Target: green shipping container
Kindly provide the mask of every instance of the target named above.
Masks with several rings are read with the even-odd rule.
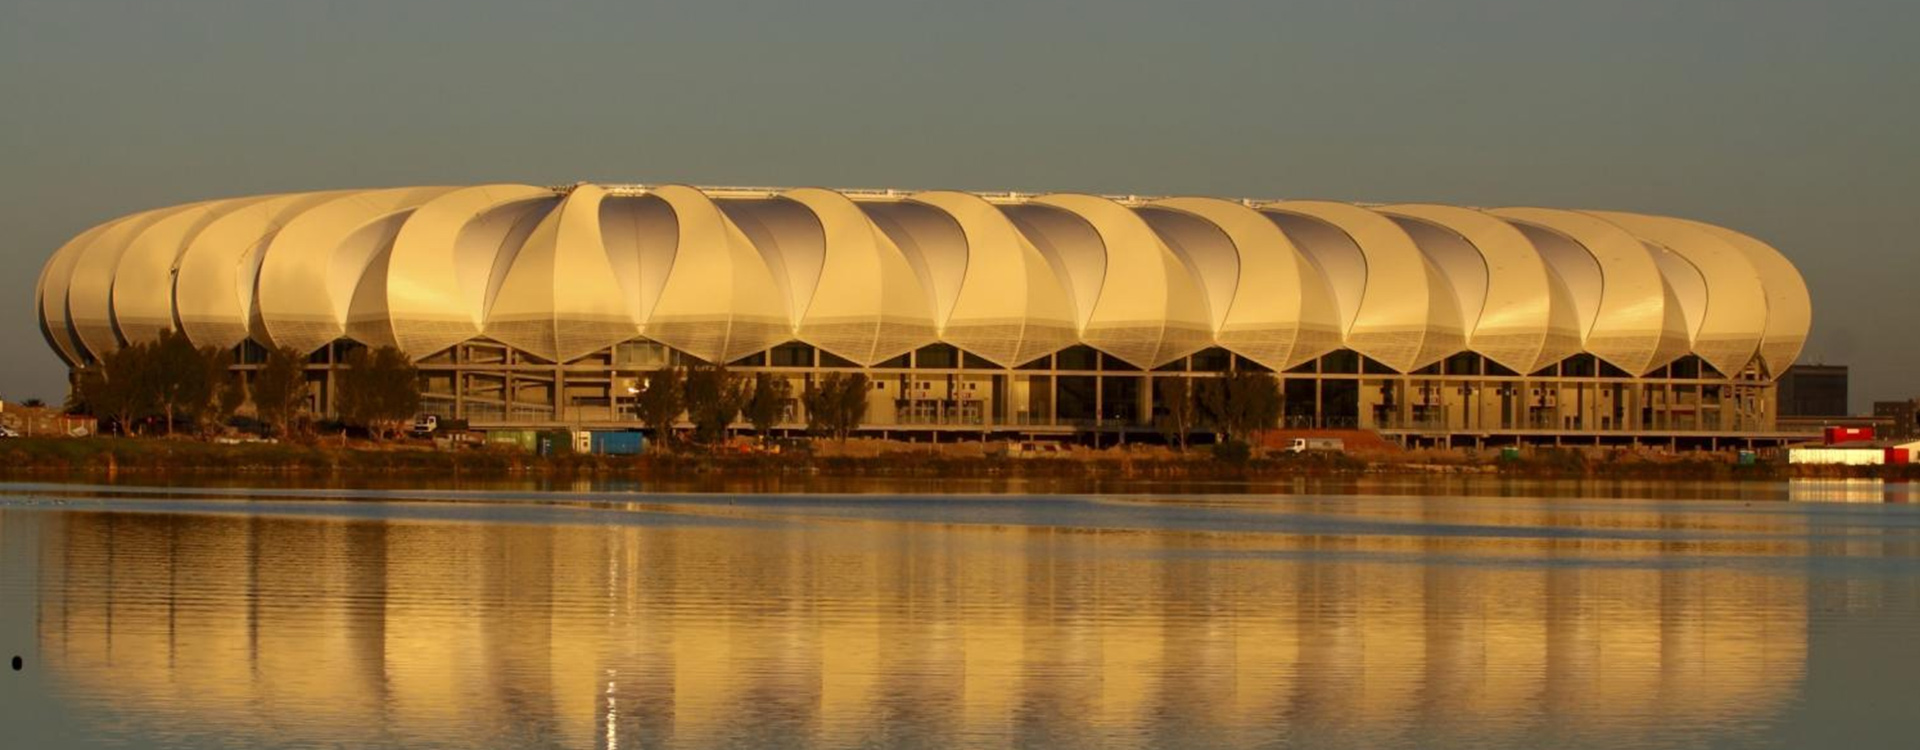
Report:
[[[536,433],[531,430],[491,430],[486,433],[486,440],[489,445],[509,446],[532,453],[536,448]]]
[[[1520,457],[1520,449],[1517,447],[1505,447],[1501,449],[1500,458],[1503,461],[1517,461]]]

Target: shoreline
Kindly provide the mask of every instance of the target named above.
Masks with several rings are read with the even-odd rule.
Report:
[[[1202,449],[1179,455],[1164,451],[1089,451],[1069,457],[1016,458],[949,454],[907,446],[875,455],[673,453],[626,456],[571,454],[540,456],[515,450],[485,449],[438,451],[412,445],[258,444],[224,445],[185,440],[102,438],[76,439],[15,438],[0,442],[0,479],[96,478],[236,478],[337,479],[374,476],[420,480],[583,478],[654,480],[724,479],[730,481],[801,479],[1034,480],[1112,483],[1240,483],[1331,478],[1473,476],[1543,479],[1778,481],[1788,479],[1847,479],[1920,480],[1920,466],[1809,466],[1767,460],[1742,466],[1720,453],[1650,458],[1629,452],[1538,448],[1518,458],[1470,457],[1455,453],[1273,455],[1238,461],[1216,459]]]

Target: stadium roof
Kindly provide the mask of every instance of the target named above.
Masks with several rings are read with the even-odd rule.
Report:
[[[247,339],[311,352],[343,336],[425,357],[469,338],[488,337],[545,359],[564,362],[642,336],[710,361],[728,361],[794,339],[867,366],[941,340],[1008,367],[1081,342],[1147,369],[1215,345],[1280,370],[1344,346],[1404,373],[1468,350],[1525,374],[1582,350],[1638,376],[1691,352],[1726,374],[1755,363],[1777,375],[1799,354],[1810,323],[1810,302],[1800,275],[1777,250],[1736,231],[1682,219],[1604,211],[1111,196],[578,184],[562,187],[494,184],[296,193],[209,201],[137,213],[87,230],[54,253],[36,288],[42,328],[51,346],[71,365],[178,326],[197,344],[230,347]]]

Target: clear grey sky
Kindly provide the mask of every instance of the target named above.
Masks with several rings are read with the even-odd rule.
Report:
[[[0,301],[0,397],[63,397],[63,370],[36,332],[31,288],[47,255],[86,226],[136,210],[220,196],[328,188],[511,180],[545,184],[582,180],[864,187],[1059,190],[1624,209],[1696,218],[1740,229],[1777,245],[1802,268],[1813,294],[1816,330],[1802,360],[1852,364],[1854,403],[1920,394],[1920,208],[1920,2],[1901,0],[1306,2],[685,2],[376,1],[347,2],[0,0]]]

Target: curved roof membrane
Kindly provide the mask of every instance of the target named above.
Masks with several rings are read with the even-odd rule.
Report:
[[[1323,201],[1237,202],[1217,199],[763,189],[583,184],[560,188],[497,184],[306,193],[220,200],[143,212],[87,230],[51,255],[36,286],[36,307],[48,345],[72,366],[179,326],[199,345],[233,346],[247,339],[312,351],[342,337],[424,358],[468,339],[488,337],[546,361],[568,362],[637,338],[655,341],[709,362],[728,362],[787,341],[804,341],[858,365],[876,365],[930,343],[947,342],[996,365],[1012,367],[1080,343],[1142,368],[1156,368],[1210,346],[1281,371],[1343,346],[1405,373],[1468,350],[1515,371],[1531,372],[1583,351],[1638,375],[1692,352],[1727,375],[1754,365],[1775,376],[1799,353],[1811,318],[1801,277],[1779,252],[1739,232],[1679,219],[1610,212],[1519,208],[1482,210],[1420,204],[1368,207]]]
[[[1220,346],[1276,370],[1287,369],[1342,346],[1341,327],[1332,292],[1323,278],[1276,224],[1246,205],[1213,198],[1168,198],[1135,209],[1166,239],[1206,288],[1215,339]]]
[[[1033,202],[1072,214],[1093,229],[1104,255],[1099,258],[1099,271],[1093,268],[1092,244],[1063,258],[1078,279],[1099,278],[1091,305],[1081,299],[1085,317],[1080,338],[1086,344],[1141,368],[1153,368],[1207,347],[1213,339],[1204,293],[1185,265],[1141,216],[1106,198],[1073,194],[1055,194],[1034,198]]]
[[[1425,204],[1407,204],[1382,207],[1381,212],[1395,219],[1450,278],[1461,302],[1467,347],[1516,372],[1531,373],[1579,351],[1580,332],[1571,295],[1530,240],[1515,226],[1485,213],[1464,208]],[[1460,258],[1462,250],[1473,257]]]
[[[965,255],[959,284],[940,330],[941,339],[1002,366],[1017,366],[1079,342],[1073,304],[1042,252],[1003,213],[980,197],[966,193],[937,191],[913,194],[910,201],[943,212],[959,227]]]
[[[361,282],[371,272],[384,279],[389,254],[397,233],[415,207],[451,190],[447,188],[405,188],[351,193],[310,208],[288,222],[267,247],[256,282],[257,307],[268,342],[302,351],[314,351],[347,334],[349,307]]]
[[[384,278],[368,286],[368,296],[356,295],[349,323],[350,336],[365,342],[390,339],[395,346],[418,357],[429,355],[479,335],[485,320],[486,303],[497,259],[517,249],[527,233],[557,202],[551,190],[527,185],[498,184],[463,188],[426,201],[411,212],[399,228],[387,255]]]
[[[1742,252],[1760,275],[1767,300],[1767,315],[1758,353],[1762,366],[1771,377],[1778,377],[1791,365],[1803,348],[1811,323],[1811,300],[1800,273],[1778,250],[1745,234],[1713,225],[1689,221],[1695,225],[1723,239]]]
[[[778,282],[747,234],[707,195],[691,187],[669,186],[652,190],[651,195],[665,202],[675,218],[675,256],[659,296],[648,315],[644,331],[647,337],[709,362],[727,362],[794,338],[790,315]]]
[[[88,243],[76,256],[68,282],[66,307],[69,323],[82,347],[98,356],[117,350],[121,343],[114,324],[114,292],[116,272],[126,249],[155,224],[170,217],[197,209],[198,203],[143,212],[111,226]]]
[[[848,197],[819,187],[786,191],[781,196],[808,209],[818,221],[826,245],[816,281],[804,309],[798,311],[797,339],[861,365],[874,365],[934,342],[933,299],[899,246]]]
[[[1652,248],[1622,227],[1589,214],[1566,210],[1531,208],[1502,208],[1489,213],[1533,229],[1536,242],[1565,242],[1585,251],[1594,263],[1577,274],[1563,270],[1563,274],[1585,278],[1569,279],[1569,287],[1576,287],[1598,297],[1582,341],[1584,350],[1633,375],[1643,375],[1687,354],[1690,337],[1681,303],[1663,274]]]
[[[1344,346],[1402,372],[1418,369],[1465,349],[1460,307],[1453,287],[1404,230],[1383,214],[1352,205],[1321,201],[1285,201],[1261,207],[1323,266],[1348,318]]]
[[[1691,293],[1693,305],[1683,297],[1683,306],[1698,310],[1696,321],[1690,315],[1691,351],[1723,373],[1734,374],[1752,361],[1764,336],[1768,314],[1767,294],[1758,270],[1745,253],[1726,240],[1698,224],[1669,218],[1619,212],[1591,211],[1596,215],[1676,254],[1698,271],[1700,289]],[[1680,275],[1668,272],[1669,279]]]
[[[237,209],[265,200],[269,196],[213,201],[196,205],[157,221],[128,245],[115,270],[112,291],[112,319],[124,341],[152,340],[177,326],[173,309],[173,284],[180,260],[190,241],[215,220]]]

